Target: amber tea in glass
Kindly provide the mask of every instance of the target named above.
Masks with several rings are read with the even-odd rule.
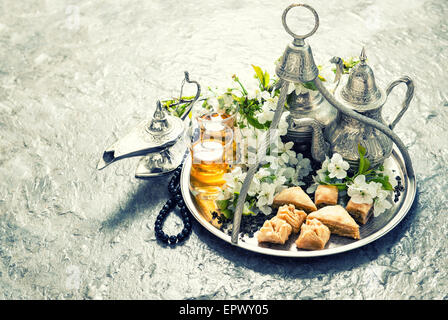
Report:
[[[233,156],[233,133],[231,128],[215,123],[213,125],[205,124],[199,120],[196,127],[192,129],[192,134],[190,137],[190,149],[192,164],[190,175],[190,190],[197,198],[206,200],[215,198],[225,183],[224,176],[229,170],[229,158]]]

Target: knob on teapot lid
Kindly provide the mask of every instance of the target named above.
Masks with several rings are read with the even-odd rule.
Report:
[[[340,97],[356,110],[358,111],[362,111],[374,109],[384,104],[386,97],[383,90],[377,87],[373,71],[366,62],[367,59],[364,46],[359,57],[360,61],[351,71],[344,87],[340,91]]]
[[[148,130],[152,133],[154,134],[163,133],[167,132],[171,127],[170,121],[168,120],[166,115],[162,108],[161,103],[160,101],[157,101],[156,109],[152,119],[149,124]]]

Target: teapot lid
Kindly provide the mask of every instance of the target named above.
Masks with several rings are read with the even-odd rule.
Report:
[[[383,105],[386,99],[384,91],[378,88],[375,82],[375,78],[372,70],[366,62],[367,57],[366,56],[364,46],[360,56],[360,61],[351,71],[344,87],[339,92],[339,96],[350,106],[357,111],[365,111],[375,109]]]
[[[160,101],[157,101],[156,108],[152,119],[149,124],[148,128],[147,128],[150,133],[154,134],[154,135],[167,133],[168,131],[172,129],[171,119],[168,119],[165,113],[162,108],[161,103]]]

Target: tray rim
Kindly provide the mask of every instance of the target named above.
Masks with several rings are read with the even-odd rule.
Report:
[[[308,251],[302,251],[280,250],[257,246],[239,240],[237,244],[231,243],[231,236],[216,228],[212,224],[207,221],[197,209],[189,189],[189,174],[191,166],[191,158],[189,154],[183,163],[180,181],[181,187],[181,191],[185,204],[196,220],[211,233],[221,239],[237,247],[250,251],[266,255],[298,258],[315,257],[332,255],[353,250],[364,246],[382,237],[396,227],[407,214],[410,210],[414,202],[417,189],[417,185],[415,177],[410,178],[407,173],[402,155],[398,148],[394,145],[392,154],[397,161],[399,166],[403,173],[405,190],[401,195],[405,197],[396,214],[386,225],[379,230],[364,238],[342,246],[320,250]]]

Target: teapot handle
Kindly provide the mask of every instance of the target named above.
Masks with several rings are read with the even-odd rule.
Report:
[[[181,102],[185,102],[182,99],[183,92],[183,88],[186,82],[191,84],[192,83],[196,85],[197,89],[196,95],[190,103],[187,110],[185,110],[181,117],[182,121],[183,120],[187,117],[196,101],[197,101],[201,93],[201,88],[200,84],[196,81],[190,79],[188,71],[184,72],[185,77],[182,82],[181,87],[178,108]]]
[[[410,77],[406,76],[404,76],[399,79],[395,81],[394,81],[387,87],[386,92],[386,96],[388,97],[391,92],[397,85],[401,83],[405,83],[407,87],[407,91],[406,92],[404,101],[402,103],[401,110],[395,118],[391,124],[390,123],[388,128],[393,129],[395,126],[400,120],[404,114],[407,110],[412,99],[414,95],[414,85],[413,81]]]

